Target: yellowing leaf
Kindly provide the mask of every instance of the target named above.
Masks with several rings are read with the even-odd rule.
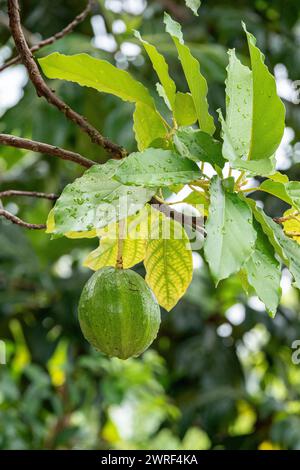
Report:
[[[87,267],[95,271],[107,266],[116,266],[118,247],[118,240],[106,238],[105,237],[100,240],[100,244],[98,248],[90,253],[84,261],[83,266]],[[123,240],[123,265],[124,269],[130,268],[144,260],[146,241],[144,240],[132,240],[127,238]]]
[[[148,228],[149,208],[146,207],[137,214],[126,219],[125,228],[125,236],[123,240],[123,265],[124,269],[128,269],[142,261],[145,256],[146,240],[148,237]],[[118,249],[119,223],[113,223],[104,228],[96,231],[100,237],[101,236],[100,244],[98,248],[90,253],[84,261],[82,265],[96,271],[106,266],[115,266],[117,261]]]
[[[60,387],[65,383],[66,377],[67,352],[68,346],[67,342],[63,340],[58,343],[58,344],[54,353],[48,362],[47,365],[53,386]]]
[[[63,235],[67,238],[74,239],[90,238],[94,238],[97,237],[97,233],[95,229],[94,230],[78,232],[67,232]],[[55,232],[55,224],[54,209],[51,209],[51,210],[48,215],[46,226],[46,233],[50,234]]]
[[[180,224],[166,217],[160,213],[152,228],[151,237],[147,244],[144,263],[146,270],[146,281],[153,291],[160,305],[169,311],[173,308],[186,291],[192,279],[193,269],[191,248],[189,240],[185,231]]]
[[[287,220],[283,222],[283,224],[284,232],[289,236],[296,240],[299,245],[300,243],[300,214],[293,208],[291,208],[284,213],[284,217],[292,217]],[[299,234],[297,235],[292,235],[294,234]]]
[[[48,215],[48,216],[46,224],[46,233],[50,234],[54,232],[55,230],[55,224],[54,213],[54,209],[51,209]]]

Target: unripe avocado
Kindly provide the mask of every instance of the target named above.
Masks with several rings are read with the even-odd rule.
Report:
[[[118,357],[122,359],[138,356],[147,349],[157,336],[160,323],[160,308],[152,292],[142,277],[133,271],[128,269],[124,270],[111,267],[104,267],[93,274],[84,287],[81,296],[79,304],[79,320],[82,331],[85,337],[94,347],[110,357]]]

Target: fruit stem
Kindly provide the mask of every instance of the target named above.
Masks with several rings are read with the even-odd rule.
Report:
[[[118,247],[116,264],[116,268],[119,269],[123,269],[123,249],[125,234],[125,219],[123,219],[119,221],[119,228],[118,243]]]

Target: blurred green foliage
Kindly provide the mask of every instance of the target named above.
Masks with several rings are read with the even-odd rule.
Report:
[[[0,365],[0,449],[63,449],[67,448],[100,449],[110,448],[125,449],[300,449],[300,366],[292,363],[292,342],[300,337],[299,297],[287,278],[281,306],[275,319],[270,319],[253,297],[248,304],[237,277],[223,282],[215,289],[200,253],[194,256],[198,263],[191,287],[184,298],[170,314],[164,313],[160,334],[153,347],[140,358],[127,361],[110,360],[91,350],[81,334],[77,319],[77,304],[82,287],[91,273],[81,266],[83,258],[94,246],[95,240],[52,240],[42,232],[30,232],[0,220],[0,339],[6,343],[6,365]],[[39,57],[55,50],[69,54],[84,51],[126,67],[154,91],[155,79],[147,59],[140,54],[126,55],[123,42],[135,43],[131,30],[138,29],[166,54],[175,80],[183,92],[185,85],[177,63],[175,49],[163,31],[162,12],[164,8],[183,23],[185,35],[209,82],[211,110],[224,105],[224,82],[228,47],[235,47],[246,54],[246,41],[240,23],[242,19],[257,38],[271,68],[282,63],[291,80],[300,79],[300,9],[298,0],[262,0],[229,2],[225,0],[203,1],[199,17],[193,17],[180,1],[149,1],[142,14],[134,15],[125,0],[116,2],[123,10],[115,13],[107,8],[112,2],[100,0],[94,15],[102,15],[110,40],[116,41],[113,53],[96,48],[91,23],[88,19],[71,35],[39,52]],[[37,98],[31,85],[27,84],[22,91],[23,96],[17,105],[6,110],[0,119],[0,131],[44,141],[75,150],[99,161],[105,161],[106,155],[45,102]],[[59,193],[66,184],[83,172],[73,164],[1,146],[0,153],[0,189],[38,190]],[[61,97],[85,115],[106,135],[131,150],[135,148],[131,129],[132,107],[115,99],[75,85],[58,83],[53,85]],[[21,2],[24,24],[34,37],[46,37],[63,28],[85,5],[80,0],[25,0]],[[299,179],[299,153],[295,145],[300,137],[300,107],[287,100],[287,125],[293,132],[283,168],[293,181]],[[9,210],[32,222],[43,223],[51,206],[48,201],[15,198],[3,201]],[[0,0],[0,57],[14,53],[13,44],[6,26],[6,1]],[[275,198],[266,195],[263,201],[269,215],[280,215],[283,209]],[[101,25],[101,18],[95,16],[93,25]]]

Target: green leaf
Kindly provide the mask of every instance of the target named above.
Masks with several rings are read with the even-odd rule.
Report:
[[[234,50],[228,50],[229,62],[227,69],[226,90],[226,134],[227,140],[224,138],[224,155],[229,161],[247,156],[250,148],[252,120],[252,73],[250,69],[242,64],[237,58]]]
[[[287,183],[286,182],[285,187],[286,191],[289,197],[292,201],[292,203],[291,205],[295,206],[299,211],[300,209],[300,182],[298,181],[292,181]]]
[[[193,125],[197,121],[197,117],[196,110],[194,104],[193,99],[190,93],[186,93],[176,92],[175,104],[174,115],[176,122],[178,126],[188,126]]]
[[[148,241],[146,249],[146,254],[144,262],[146,270],[146,281],[153,291],[160,305],[169,311],[173,308],[186,291],[192,279],[193,270],[192,255],[189,240],[181,224],[159,213],[159,217],[155,221],[155,225],[152,229],[152,235],[157,234]]]
[[[55,226],[55,233],[60,233],[90,231],[95,228],[101,228],[113,222],[126,217],[135,213],[142,208],[147,201],[149,201],[156,191],[155,189],[150,190],[145,188],[125,186],[113,178],[121,162],[114,160],[110,160],[106,164],[100,165],[95,165],[85,172],[81,178],[76,179],[73,183],[66,186],[56,203],[54,208]]]
[[[207,236],[204,247],[205,256],[217,285],[220,280],[227,278],[232,274],[239,271],[242,266],[252,253],[255,245],[256,237],[256,233],[252,224],[252,215],[251,211],[245,202],[241,200],[237,194],[224,191],[221,180],[217,177],[213,177],[211,182],[210,195],[210,205],[209,214],[206,225]]]
[[[263,191],[275,196],[282,200],[291,205],[293,205],[293,202],[289,195],[287,191],[286,185],[283,183],[269,179],[264,181],[260,185],[259,189],[263,190]]]
[[[289,269],[295,280],[295,286],[300,289],[300,247],[296,242],[285,235],[281,227],[268,216],[264,212],[261,208],[256,205],[255,201],[247,198],[246,200],[252,209],[256,219],[260,224],[264,232],[277,253]]]
[[[263,55],[255,45],[255,38],[245,30],[247,35],[251,61],[252,71],[238,60],[233,49],[229,51],[229,64],[227,68],[226,93],[226,122],[219,111],[224,143],[223,148],[223,156],[230,161],[233,168],[244,170],[264,176],[272,175],[275,170],[275,159],[274,154],[280,143],[284,132],[285,111],[284,106],[277,94],[275,80],[266,67]]]
[[[166,30],[171,36],[177,49],[180,61],[192,96],[198,119],[200,129],[205,132],[213,135],[215,128],[213,117],[209,114],[207,98],[208,87],[205,79],[200,70],[200,64],[192,55],[189,48],[184,43],[181,26],[176,22],[166,13],[165,14],[164,21],[166,26]]]
[[[191,128],[181,129],[177,130],[174,136],[174,143],[179,153],[183,156],[197,162],[202,161],[207,162],[213,165],[217,164],[220,168],[224,168],[225,161],[222,155],[222,144],[218,141],[214,139],[207,133]]]
[[[203,216],[207,216],[208,215],[209,201],[207,198],[206,194],[204,192],[192,191],[183,201],[183,202],[191,205],[197,209]]]
[[[257,235],[255,249],[250,258],[246,262],[244,266],[249,284],[253,287],[258,297],[265,304],[267,312],[274,316],[275,316],[281,296],[281,290],[280,286],[281,276],[281,268],[280,263],[276,260],[273,246],[270,243],[268,238],[264,233],[260,225],[255,221],[254,225]]]
[[[126,71],[119,69],[108,62],[104,60],[97,59],[87,54],[65,55],[56,52],[38,60],[44,73],[48,78],[66,80],[77,83],[82,86],[90,87],[102,92],[108,93],[117,96],[123,100],[135,103],[140,102],[146,104],[150,107],[154,106],[153,100],[146,87],[141,83],[136,80]]]
[[[39,59],[39,63],[43,71],[48,78],[66,80],[77,83],[82,86],[90,87],[102,92],[113,94],[125,101],[135,103],[137,107],[134,118],[135,122],[135,133],[139,148],[141,151],[154,140],[166,135],[167,131],[163,119],[157,111],[155,107],[154,101],[146,87],[141,83],[136,80],[126,71],[119,69],[106,61],[97,59],[85,54],[80,54],[68,56],[58,53],[53,53],[46,57]],[[137,121],[141,118],[141,122]]]
[[[157,119],[157,111],[151,108],[143,103],[137,103],[136,106],[133,117],[134,123],[134,130],[135,136],[139,150],[142,151],[149,147],[155,140],[160,139],[165,139],[166,135],[166,129],[164,124],[161,119]]]
[[[156,83],[156,89],[158,94],[164,101],[167,107],[171,112],[172,110],[171,105],[169,101],[167,96],[163,87],[160,83]]]
[[[135,35],[142,43],[152,63],[153,67],[157,74],[170,104],[172,111],[175,107],[176,87],[175,82],[171,78],[169,74],[169,69],[167,64],[163,55],[158,52],[155,46],[144,40],[142,38],[139,32],[135,31]]]
[[[224,141],[223,148],[223,155],[226,159],[230,161],[232,168],[245,171],[254,175],[258,175],[268,177],[274,173],[276,166],[276,162],[275,155],[265,159],[255,161],[245,160],[236,156],[235,150],[231,141],[231,136],[226,123],[224,119],[220,110],[218,110],[219,114],[219,119],[221,123],[222,127],[222,136]]]
[[[196,16],[198,16],[198,11],[201,5],[201,0],[185,0],[186,6],[191,9]]]
[[[201,173],[197,165],[189,159],[183,158],[176,153],[168,150],[150,148],[142,152],[133,153],[127,157],[117,169],[115,178],[123,184],[141,186],[152,188],[153,187],[167,186],[180,183],[187,183],[199,178]]]
[[[267,177],[273,181],[284,183],[290,182],[289,181],[289,179],[287,175],[283,174],[278,171],[277,171],[273,174]]]
[[[248,158],[250,160],[259,160],[267,158],[273,155],[281,142],[283,136],[285,125],[285,108],[277,93],[275,79],[264,63],[264,56],[256,45],[256,38],[246,30],[246,26],[242,24],[246,33],[250,55],[253,78],[253,111],[251,140]]]
[[[287,183],[283,183],[276,181],[266,180],[260,185],[260,189],[273,195],[279,198],[284,201],[290,205],[300,209],[300,183],[297,181],[292,181]]]

